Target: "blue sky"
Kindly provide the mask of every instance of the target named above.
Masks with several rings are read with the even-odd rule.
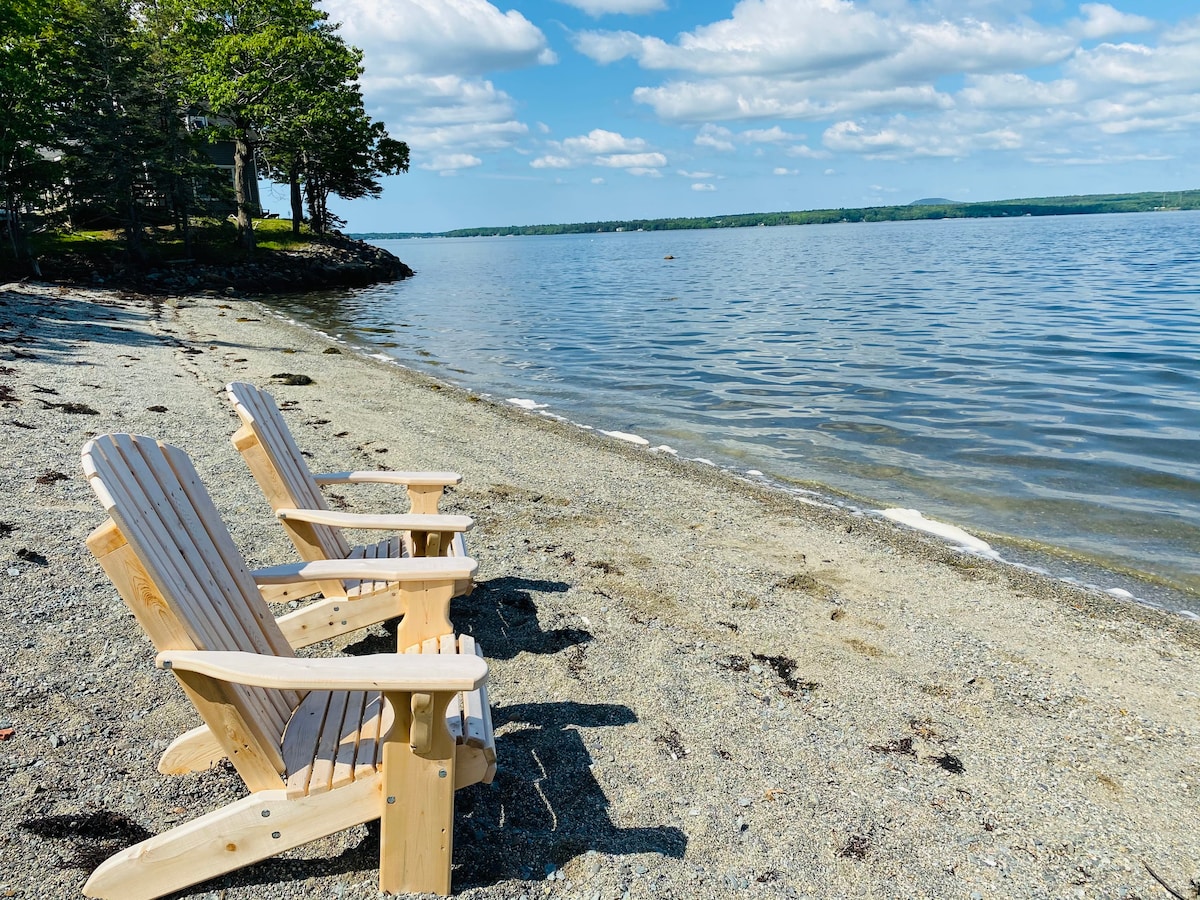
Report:
[[[1200,188],[1200,10],[1194,2],[1122,0],[1113,4],[987,0],[496,0],[323,0],[346,40],[365,51],[363,86],[369,112],[412,148],[412,171],[386,180],[382,199],[330,204],[354,231],[441,231],[461,227],[705,215],[901,203],[932,196],[968,201],[1065,194]]]

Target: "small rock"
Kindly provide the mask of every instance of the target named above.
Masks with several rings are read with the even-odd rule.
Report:
[[[9,576],[16,577],[20,576],[21,572],[20,568],[14,567],[10,567],[7,569],[7,573]]]

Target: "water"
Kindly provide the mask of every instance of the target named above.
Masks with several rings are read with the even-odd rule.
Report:
[[[502,238],[380,241],[419,272],[414,279],[346,294],[279,301],[289,315],[469,388],[501,398],[529,398],[576,422],[628,433],[740,471],[757,470],[781,484],[821,483],[882,506],[910,507],[973,531],[1059,548],[1110,567],[1132,570],[1170,588],[1173,605],[1200,605],[1200,212]],[[1145,584],[1128,589],[1148,597]]]

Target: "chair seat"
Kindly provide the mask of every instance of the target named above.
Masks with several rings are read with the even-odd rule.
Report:
[[[393,535],[374,544],[355,546],[350,553],[347,559],[394,559],[411,557],[411,548],[402,535]],[[344,582],[347,597],[352,598],[386,590],[390,587],[387,582],[358,580]]]
[[[288,798],[295,798],[323,793],[373,775],[381,765],[381,736],[386,736],[392,725],[393,717],[380,692],[352,691],[312,691],[303,699],[290,719],[283,737],[282,746]]]
[[[347,559],[391,559],[408,558],[414,556],[411,534],[394,535],[375,544],[355,546],[349,553]],[[394,584],[383,581],[349,580],[344,582],[347,599],[364,597],[392,589]],[[456,535],[452,541],[448,555],[461,558],[468,556],[462,535]],[[469,579],[455,584],[455,596],[470,595],[474,585]]]
[[[394,716],[379,692],[356,691],[346,692],[312,691],[303,698],[288,722],[282,741],[287,796],[291,799],[323,793],[375,775],[382,764],[381,747],[394,722]],[[462,762],[455,781],[491,783],[495,773],[495,743],[485,686],[476,690],[457,694],[446,709],[446,725],[459,748],[458,755]],[[484,655],[470,635],[447,635],[406,649],[404,653]]]

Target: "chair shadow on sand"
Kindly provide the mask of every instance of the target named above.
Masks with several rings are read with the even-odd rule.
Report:
[[[498,729],[499,772],[493,785],[479,785],[458,794],[454,882],[456,890],[490,885],[502,880],[544,880],[548,866],[560,867],[589,850],[610,855],[653,853],[681,859],[687,844],[685,832],[673,826],[617,827],[608,815],[609,802],[592,771],[593,760],[578,729],[626,725],[637,721],[633,711],[624,705],[552,702],[511,705],[494,709],[492,718]]]
[[[497,731],[498,773],[492,785],[475,785],[456,793],[454,890],[485,886],[506,880],[543,880],[548,866],[560,867],[590,850],[609,855],[652,853],[681,858],[688,842],[682,830],[669,826],[619,828],[608,817],[609,802],[591,769],[593,760],[579,729],[617,727],[638,721],[627,705],[561,702],[504,705],[493,709],[493,723]],[[542,630],[534,594],[566,593],[571,585],[556,581],[503,577],[478,584],[469,597],[454,599],[450,616],[458,632],[474,634],[488,659],[510,659],[521,653],[550,654],[593,640],[590,631],[570,628]],[[389,652],[393,647],[388,636],[375,632],[344,648],[347,653]],[[362,853],[361,866],[369,868],[377,862],[378,843],[373,834],[353,852]],[[619,736],[605,739],[605,747],[619,748]]]
[[[451,606],[450,617],[457,633],[473,635],[480,644],[487,659],[509,660],[521,653],[552,654],[570,647],[590,642],[594,636],[587,630],[572,628],[541,629],[533,593],[565,593],[571,586],[563,582],[506,577],[480,582],[469,596],[455,598]],[[395,650],[394,638],[372,632],[344,648],[344,652],[353,655],[391,652]],[[384,624],[393,637],[397,619]]]
[[[620,726],[637,720],[631,710],[621,705],[560,702],[511,705],[495,709],[492,716],[498,730],[499,771],[492,785],[479,784],[456,792],[453,892],[491,886],[504,881],[544,881],[549,867],[558,868],[591,851],[612,856],[653,853],[681,859],[688,843],[684,831],[672,826],[617,827],[608,816],[609,801],[590,770],[592,759],[577,728]],[[309,877],[368,872],[379,866],[378,821],[367,824],[367,837],[332,859],[269,859],[199,887],[206,889],[301,881]]]

